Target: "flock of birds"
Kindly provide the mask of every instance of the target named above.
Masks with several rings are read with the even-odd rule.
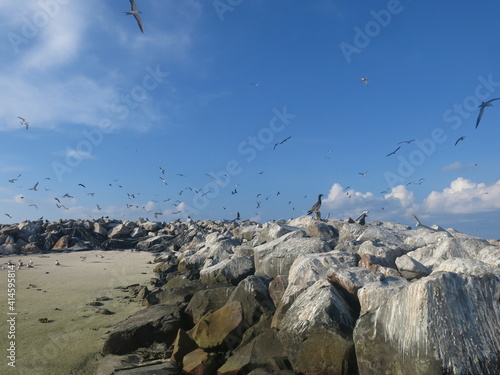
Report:
[[[141,32],[144,33],[143,22],[135,0],[129,0],[131,8],[130,11],[123,12],[127,15],[133,15]],[[153,213],[156,218],[168,210],[161,209],[155,210],[148,208],[147,204],[142,205],[138,204],[127,203],[126,208],[138,208],[141,206],[146,214]],[[484,113],[485,108],[493,106],[492,102],[500,99],[499,97],[480,103],[479,112],[475,127],[477,129]],[[67,193],[59,197],[57,196],[52,197],[58,209],[69,210],[66,204],[63,204],[62,199],[71,198],[75,197]],[[319,208],[321,207],[321,198],[325,195],[319,194],[317,202],[313,206],[306,214],[315,214],[317,218],[320,218]],[[387,154],[386,157],[394,155],[404,146],[416,141],[415,139],[400,141],[394,150]],[[190,191],[195,194],[201,194],[202,198],[210,192],[202,192],[202,189],[198,189],[188,186],[178,192],[179,197],[186,191]],[[168,198],[163,200],[163,203],[170,203],[176,208],[184,201],[177,199]],[[364,211],[357,219],[353,220],[349,217],[349,221],[356,222],[364,224],[368,211]],[[160,174],[159,178],[164,185],[168,185],[168,181],[165,177],[165,169],[160,166]],[[292,136],[289,136],[274,144],[273,150],[290,140]],[[24,117],[18,116],[21,125],[28,131],[29,123]],[[127,193],[128,200],[135,199],[141,193]],[[39,191],[39,182],[37,182],[27,190],[35,191]],[[405,185],[416,184],[421,185],[426,179],[422,178],[417,181],[408,183]],[[368,78],[364,77],[359,79],[365,86],[369,87]],[[460,142],[465,140],[466,136],[461,136],[454,143],[455,147]],[[168,213],[175,215],[182,213],[182,210],[176,209]],[[9,183],[13,183],[21,177],[21,173],[16,177],[8,180]],[[352,195],[348,190],[351,187],[349,186],[343,190],[350,199]],[[232,195],[238,194],[237,185],[235,185],[234,189],[230,191]],[[256,200],[256,209],[261,208],[262,200]],[[258,82],[250,82],[251,85],[257,87],[261,85],[260,81]],[[97,211],[101,211],[103,206],[96,203],[96,207]],[[367,175],[368,171],[357,173],[364,177]],[[38,209],[37,203],[31,203],[28,205]],[[210,178],[217,181],[216,177],[209,174],[205,174]],[[78,186],[86,189],[85,184],[79,183]],[[390,189],[386,189],[380,193],[383,194],[388,193]],[[91,192],[87,192],[86,194],[93,197],[95,193]],[[152,202],[156,204],[161,203],[153,198]],[[12,214],[5,213],[6,216],[12,219]],[[263,195],[259,192],[256,196],[257,199]],[[176,176],[185,177],[184,174],[178,173]],[[265,199],[268,200],[272,195],[268,195]],[[114,184],[120,188],[123,187],[119,184]],[[236,218],[240,219],[239,211]],[[279,191],[275,195],[277,196],[281,195]],[[25,199],[21,194],[20,199]],[[287,201],[290,206],[292,201]],[[114,186],[110,182],[108,186]],[[417,224],[420,225],[420,223],[417,218]],[[258,173],[263,175],[264,171]],[[44,181],[50,179],[48,176]],[[43,187],[47,191],[50,189]],[[226,206],[222,208],[226,211]]]

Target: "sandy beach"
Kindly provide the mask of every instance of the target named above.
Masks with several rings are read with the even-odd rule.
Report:
[[[114,324],[124,320],[136,311],[142,308],[139,301],[130,301],[128,292],[120,288],[133,284],[147,284],[153,275],[152,254],[144,252],[128,251],[89,251],[83,252],[20,255],[0,258],[2,265],[10,259],[16,264],[21,259],[26,265],[31,258],[35,267],[29,269],[25,266],[15,270],[15,311],[18,315],[9,315],[8,292],[9,271],[4,268],[0,273],[1,281],[0,310],[3,316],[0,342],[2,350],[2,362],[0,368],[1,374],[62,375],[87,375],[95,373],[99,352],[105,337]],[[96,313],[97,308],[88,304],[101,297],[107,297],[102,306],[115,314],[107,315]],[[15,369],[7,364],[11,361],[7,358],[9,352],[10,341],[15,341]],[[9,331],[11,325],[8,320],[14,318],[16,322],[12,324],[15,332]],[[9,332],[16,334],[14,340],[8,338]],[[61,265],[54,265],[57,259]],[[40,319],[48,321],[43,324]]]

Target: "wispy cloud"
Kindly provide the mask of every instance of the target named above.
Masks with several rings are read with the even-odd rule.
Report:
[[[466,164],[461,163],[460,161],[457,161],[453,163],[445,166],[441,169],[446,172],[459,171],[463,171],[472,168],[477,167],[477,164],[472,163]]]

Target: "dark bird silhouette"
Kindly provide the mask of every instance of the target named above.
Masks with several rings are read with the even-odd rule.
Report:
[[[38,181],[33,187],[28,190],[30,190],[37,191],[37,187],[39,183]]]
[[[75,198],[74,197],[70,195],[67,193],[62,196],[64,197],[71,198]]]
[[[21,121],[21,125],[26,127],[26,131],[28,129],[29,125],[29,124],[23,117],[19,117],[18,115],[18,117]]]
[[[237,216],[235,220],[241,220],[240,215],[239,211],[238,213],[237,211]]]
[[[6,213],[5,214],[7,217],[12,218],[12,216],[10,214]]]
[[[80,186],[84,188],[86,188],[86,186],[84,184],[80,183],[77,185]]]
[[[409,140],[404,140],[398,143],[399,144],[405,143],[407,144],[411,144],[409,143],[416,141],[413,139]]]
[[[127,12],[123,12],[127,15],[133,15],[135,18],[142,33],[144,32],[143,29],[142,20],[139,13],[143,13],[137,10],[137,6],[134,0],[130,0],[131,7],[131,11]]]
[[[388,156],[396,154],[396,153],[401,147],[400,145],[399,147],[395,149],[395,150],[385,156],[389,157]]]
[[[276,149],[277,146],[282,144],[289,140],[292,137],[290,136],[281,141],[275,144],[273,150]]]
[[[485,107],[492,106],[493,106],[491,103],[492,101],[499,100],[500,98],[495,98],[486,102],[482,102],[479,107],[480,109],[480,111],[477,119],[475,128],[477,128],[481,119],[482,118]]]
[[[318,213],[320,208],[322,204],[321,198],[325,195],[322,194],[320,194],[318,195],[318,199],[317,201],[311,208],[307,213],[307,215],[314,213],[318,216]]]
[[[459,142],[464,140],[466,138],[465,136],[461,136],[461,137],[457,139],[454,145],[456,146]]]
[[[361,176],[366,176],[367,172],[359,172],[358,174],[363,175]]]

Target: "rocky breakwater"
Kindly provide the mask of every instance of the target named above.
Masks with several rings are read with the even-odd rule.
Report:
[[[336,220],[316,221],[308,216],[292,220],[266,223],[199,221],[165,223],[105,221],[29,222],[0,228],[2,252],[58,250],[55,244],[64,241],[66,249],[75,250],[88,246],[102,249],[133,248],[157,253],[151,284],[130,287],[130,292],[145,306],[142,310],[115,326],[103,342],[97,374],[219,374],[497,374],[500,367],[500,247],[497,241],[480,239],[436,226],[414,230],[409,227],[390,222],[370,222],[363,225]]]

